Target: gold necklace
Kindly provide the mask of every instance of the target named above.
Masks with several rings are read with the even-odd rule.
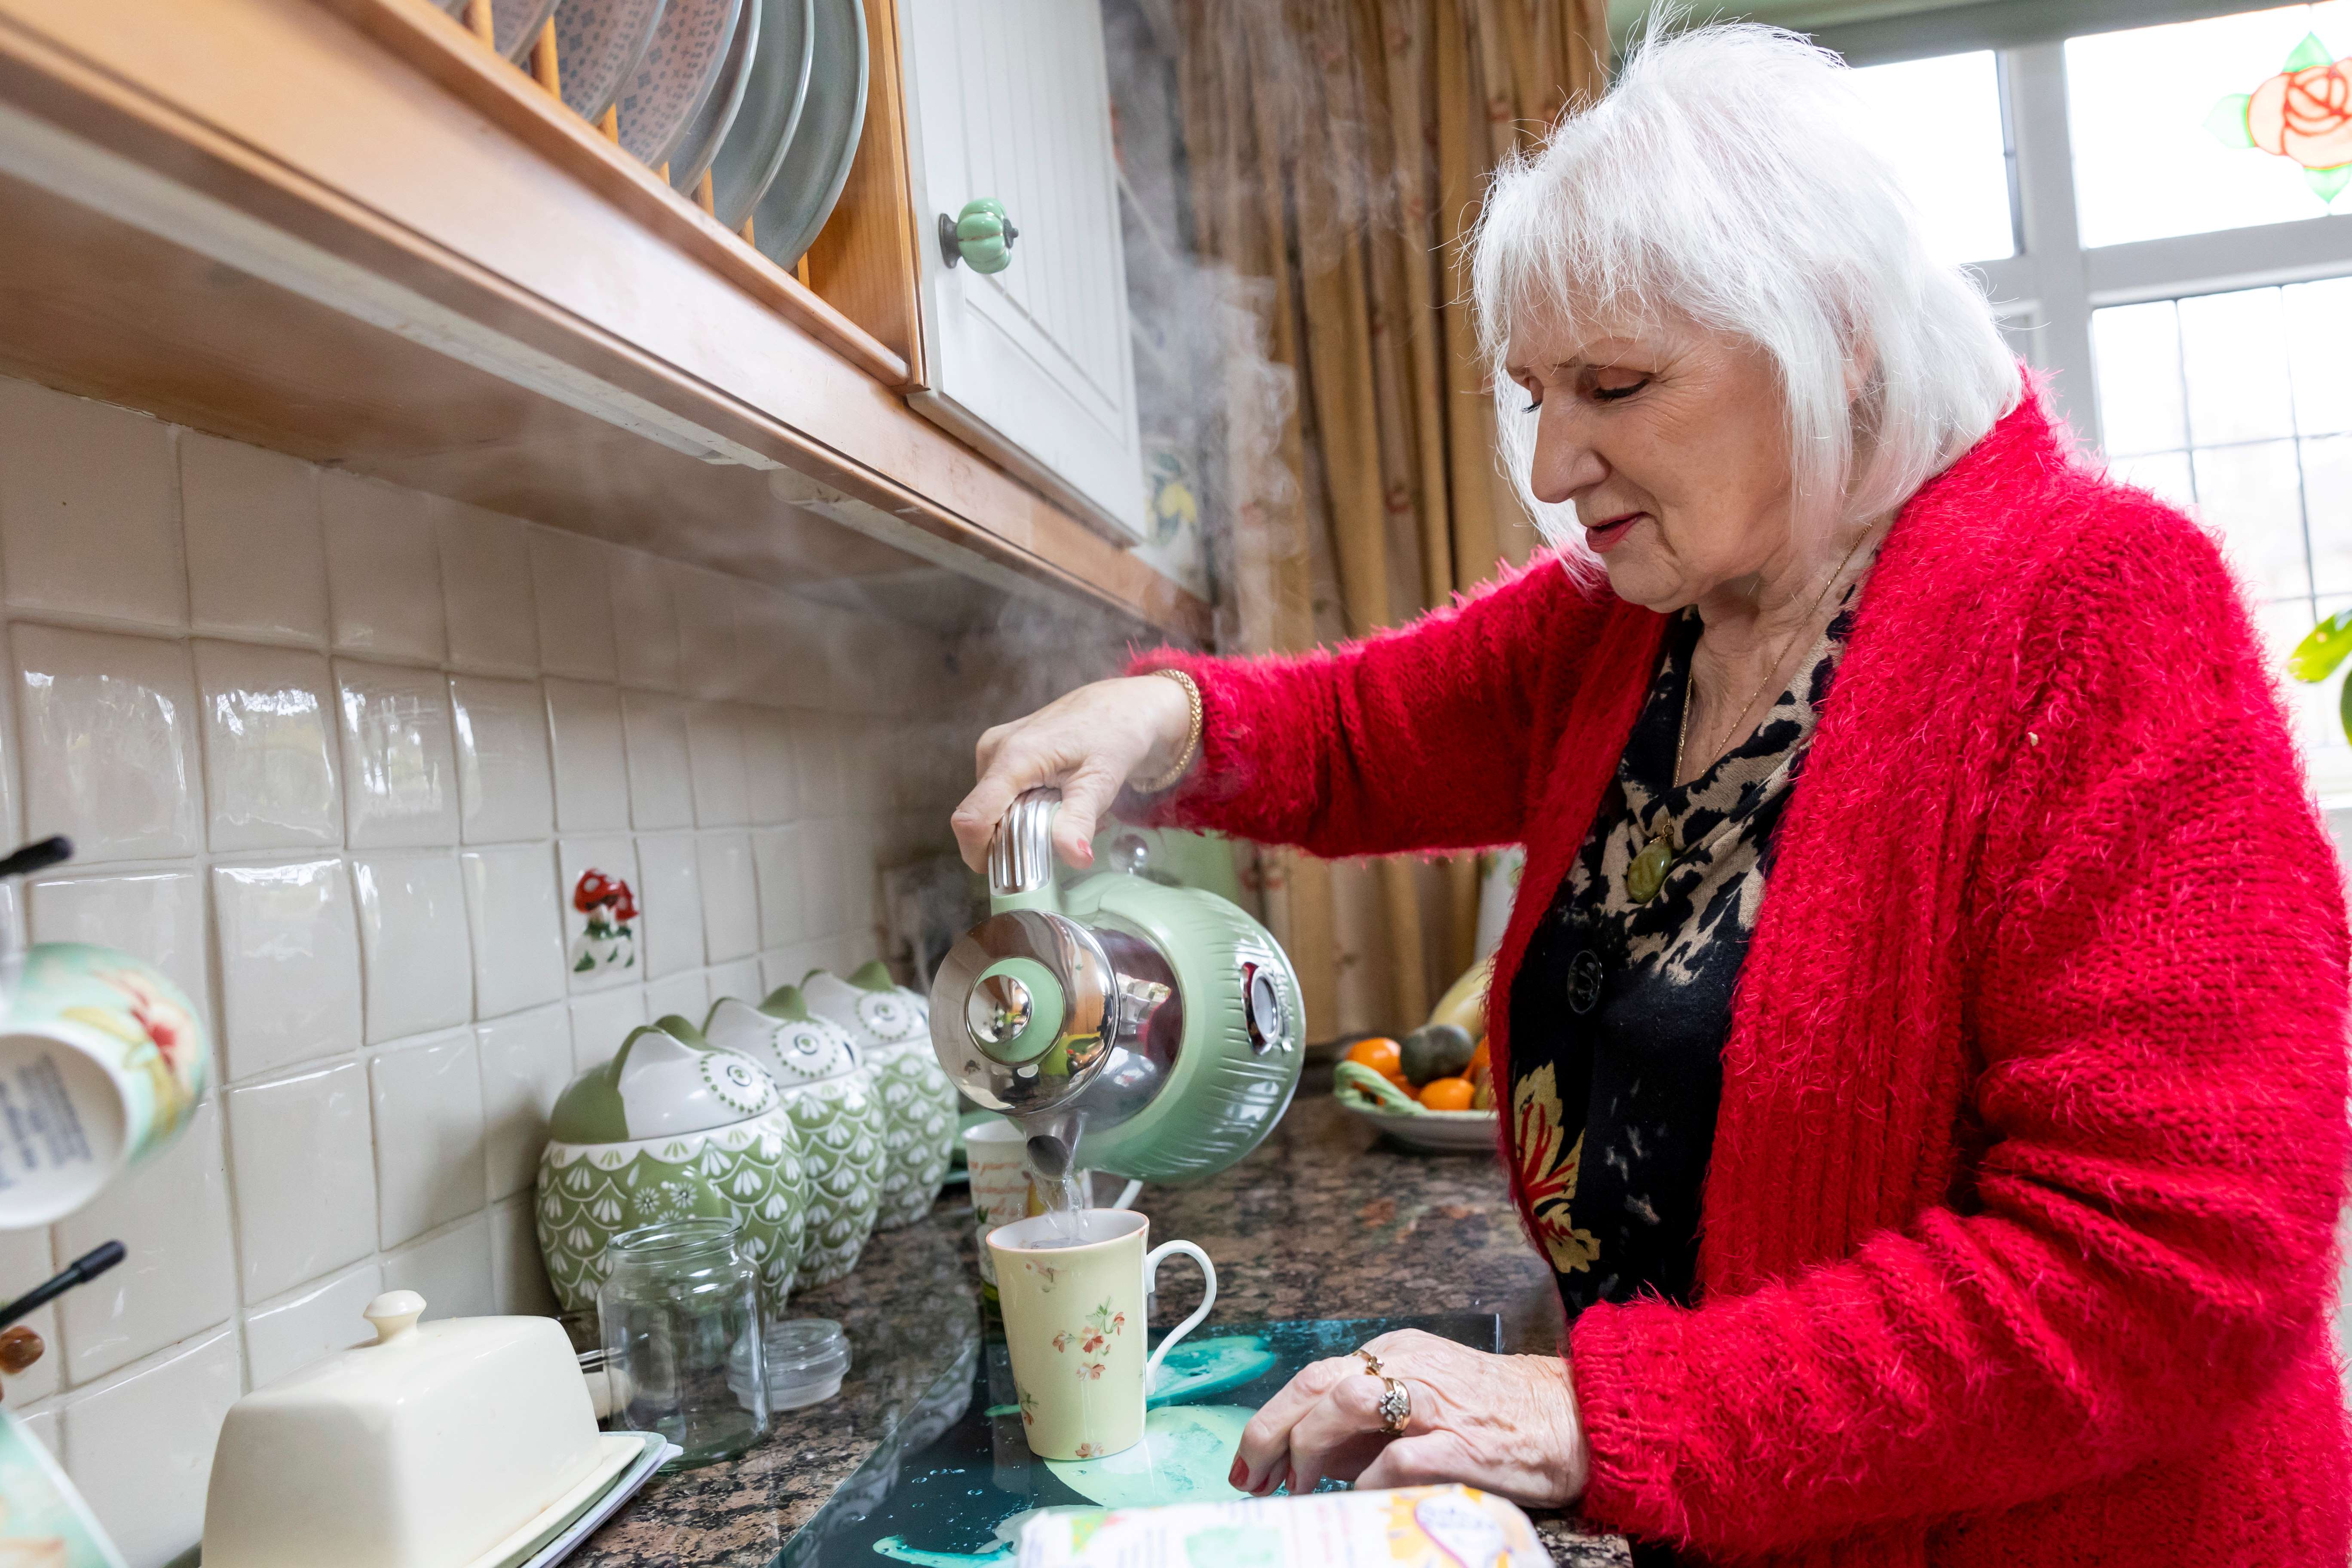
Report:
[[[1679,851],[1672,843],[1669,830],[1651,839],[1630,862],[1625,876],[1627,894],[1637,903],[1646,903],[1658,894]],[[1712,753],[1718,754],[1781,666],[1797,637],[1811,626],[1822,604],[1872,531],[1866,531],[1848,551],[1804,616],[1781,645],[1761,679],[1734,718]],[[1696,684],[1695,647],[1693,669],[1687,677],[1678,726],[1672,784],[1680,784],[1692,691]]]

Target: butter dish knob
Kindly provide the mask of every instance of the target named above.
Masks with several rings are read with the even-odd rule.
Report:
[[[377,1331],[377,1345],[387,1344],[412,1331],[428,1303],[420,1294],[410,1290],[395,1290],[378,1295],[370,1301],[362,1314]]]

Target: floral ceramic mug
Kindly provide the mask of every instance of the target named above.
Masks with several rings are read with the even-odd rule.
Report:
[[[155,1155],[186,1127],[210,1079],[210,1047],[204,1026],[184,993],[153,968],[116,950],[79,943],[46,943],[32,948],[14,975],[0,976],[5,994],[5,1020],[0,1020],[0,1230],[46,1225],[80,1209],[119,1173]]]
[[[1148,1393],[1169,1351],[1207,1317],[1216,1300],[1216,1269],[1202,1248],[1187,1241],[1172,1241],[1148,1251],[1148,1216],[1128,1210],[1087,1210],[1041,1215],[995,1228],[985,1237],[994,1266],[1024,1434],[1032,1453],[1050,1460],[1097,1459],[1131,1448],[1142,1439]],[[1204,1276],[1203,1300],[1147,1358],[1145,1301],[1161,1261],[1178,1252],[1194,1259]]]

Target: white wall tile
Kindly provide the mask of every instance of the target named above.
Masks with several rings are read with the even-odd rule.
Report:
[[[190,855],[198,844],[197,717],[187,649],[183,642],[18,624],[13,631],[25,759],[26,826],[31,836],[68,833],[81,862]]]
[[[344,833],[337,766],[336,699],[326,659],[314,652],[201,639],[193,647],[202,711],[209,844],[215,853],[340,846]]]
[[[129,1256],[114,1269],[59,1299],[65,1377],[72,1384],[86,1384],[230,1318],[236,1302],[226,1175],[217,1100],[206,1098],[176,1142],[113,1184],[85,1207],[57,1225],[55,1242],[59,1257],[73,1259],[113,1238],[124,1242]]]
[[[738,962],[712,966],[706,973],[710,995],[713,1001],[730,996],[756,1004],[774,988],[765,985],[759,962],[755,959],[744,959]]]
[[[458,1031],[381,1053],[368,1065],[376,1157],[380,1242],[389,1248],[481,1208],[486,1201],[483,1103],[478,1047],[471,1031]]]
[[[568,986],[574,992],[641,983],[646,973],[645,931],[640,877],[634,841],[625,836],[566,837],[559,841],[559,904],[563,922],[565,963]],[[628,964],[582,969],[582,943],[589,916],[576,907],[581,879],[591,870],[625,884],[638,907],[638,919],[630,925],[634,940],[634,958]]]
[[[490,1257],[489,1226],[486,1212],[384,1257],[383,1265],[385,1289],[414,1290],[426,1298],[426,1320],[491,1315],[497,1310]]]
[[[164,631],[186,626],[187,595],[177,510],[177,479],[171,426],[142,415],[15,381],[0,384],[0,560],[10,605],[22,609],[86,615]]]
[[[454,855],[428,853],[359,857],[352,861],[364,978],[364,1033],[370,1044],[467,1022],[472,1014],[472,972],[467,919],[459,867]]]
[[[671,1015],[682,1016],[699,1026],[707,1015],[710,998],[705,975],[700,970],[649,983],[646,987],[646,1003],[649,1019],[655,1021]]]
[[[368,1256],[376,1248],[376,1205],[368,1086],[362,1066],[348,1060],[305,1073],[231,1089],[226,1092],[229,1160],[234,1183],[244,1300],[258,1302]]]
[[[439,672],[338,659],[334,668],[339,689],[348,842],[355,848],[452,844],[457,840],[459,798],[448,684]]]
[[[492,1272],[496,1311],[504,1314],[557,1315],[561,1309],[547,1279],[533,1222],[532,1197],[527,1193],[495,1205],[489,1213]]]
[[[612,1059],[631,1032],[649,1022],[642,986],[632,985],[625,988],[576,997],[569,1003],[573,1073],[575,1077]]]
[[[597,541],[560,530],[541,527],[530,531],[530,547],[539,630],[541,666],[544,672],[606,682],[617,679],[611,591],[606,567],[609,548]]]
[[[450,501],[440,508],[438,520],[442,582],[446,607],[449,660],[460,668],[537,673],[539,656],[531,560],[525,525],[514,518]]]
[[[735,626],[735,597],[730,592],[730,580],[718,574],[695,567],[677,565],[672,567],[673,598],[677,612],[680,650],[680,685],[689,695],[705,699],[722,699],[736,696],[740,684]]]
[[[372,1261],[250,1310],[245,1318],[246,1372],[252,1387],[257,1390],[278,1381],[334,1352],[373,1341],[373,1330],[362,1316],[366,1305],[383,1289],[381,1266]]]
[[[157,872],[111,876],[48,878],[32,885],[28,900],[31,935],[36,942],[78,942],[120,949],[156,967],[185,994],[208,1033],[212,1030],[207,932],[201,885],[192,872]]]
[[[621,831],[629,827],[629,784],[620,695],[616,688],[550,679],[544,682],[552,741],[556,823],[563,833]]]
[[[26,1432],[55,1459],[62,1463],[63,1452],[63,1438],[61,1427],[61,1410],[53,1407],[21,1412],[18,1417]],[[11,1384],[12,1388],[24,1380],[20,1379]]]
[[[645,918],[642,934],[648,978],[657,978],[703,965],[705,959],[702,902],[696,841],[692,835],[642,836],[637,842],[638,863],[643,880],[637,891]]]
[[[320,477],[332,639],[337,649],[377,658],[440,662],[446,650],[446,622],[435,527],[436,514],[445,503],[436,498],[335,470],[325,470]]]
[[[799,798],[797,767],[793,752],[791,718],[783,712],[761,709],[742,710],[740,721],[747,785],[747,817],[754,826],[772,826],[790,822],[797,813]]]
[[[751,956],[762,944],[750,836],[740,833],[704,835],[698,843],[699,881],[703,905],[707,957],[713,963]]]
[[[358,939],[348,871],[339,859],[265,866],[216,866],[212,872],[222,992],[222,1079],[240,1081],[299,1063],[355,1049],[362,1041],[362,995]]]
[[[678,679],[679,657],[678,621],[666,563],[635,551],[614,551],[607,559],[619,679],[625,685],[661,690],[676,689]]]
[[[538,682],[462,675],[452,679],[463,839],[469,845],[546,838],[553,829],[553,805],[545,699]]]
[[[756,830],[751,836],[757,895],[763,948],[779,948],[802,941],[810,928],[805,910],[807,889],[802,868],[801,841],[798,828],[787,826]]]
[[[131,1568],[161,1568],[196,1542],[201,1533],[205,1490],[221,1424],[242,1388],[236,1335],[226,1326],[215,1332],[173,1347],[67,1404],[62,1413],[67,1472]]]
[[[829,942],[803,942],[762,954],[761,961],[763,984],[769,992],[784,985],[799,985],[813,969],[833,969]]]
[[[803,894],[803,931],[808,937],[835,934],[847,923],[842,895],[845,827],[840,818],[826,822],[804,824],[793,830],[799,836]]]
[[[57,1274],[61,1262],[53,1252],[51,1226],[0,1233],[0,1298],[12,1300]],[[18,1410],[56,1392],[62,1383],[63,1358],[54,1301],[20,1321],[43,1339],[47,1352],[24,1373],[5,1380],[5,1396],[10,1408]]]
[[[834,715],[801,710],[790,713],[800,813],[804,817],[833,816],[845,810],[840,750],[841,726]]]
[[[191,431],[179,439],[182,503],[192,626],[200,633],[318,646],[328,637],[329,616],[317,470],[299,458]]]
[[[546,1007],[477,1026],[487,1139],[486,1152],[490,1198],[496,1202],[530,1190],[535,1181],[538,1160],[547,1140],[548,1119],[557,1098],[573,1076],[569,1015],[563,1007]]]
[[[690,704],[687,713],[688,749],[696,824],[703,827],[740,826],[747,820],[747,791],[745,753],[737,710],[730,704],[705,701]]]
[[[564,994],[565,944],[557,900],[555,860],[551,845],[533,844],[470,850],[462,856],[472,942],[476,1017],[490,1018],[561,1000]]]
[[[622,695],[633,825],[641,830],[688,827],[694,824],[694,801],[690,779],[684,702],[673,697],[625,689]]]

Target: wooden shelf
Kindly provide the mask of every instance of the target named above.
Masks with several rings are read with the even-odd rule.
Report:
[[[1208,606],[906,407],[908,363],[572,117],[424,0],[0,0],[0,367],[226,436],[766,580],[908,597],[935,611],[942,571],[1002,593],[1085,602],[1183,639],[1206,639]]]

